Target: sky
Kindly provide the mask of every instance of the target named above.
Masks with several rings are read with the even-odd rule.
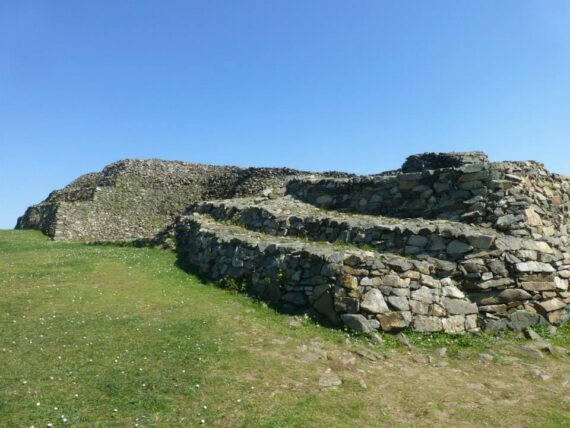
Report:
[[[367,174],[398,168],[408,155],[428,151],[486,151],[493,161],[537,159],[554,172],[570,174],[570,1],[564,0],[401,0],[258,0],[175,0],[150,1],[0,0],[0,228],[11,228],[29,205],[37,203],[81,174],[100,170],[107,164],[123,158],[156,158],[246,166],[286,166],[306,170],[339,170]]]

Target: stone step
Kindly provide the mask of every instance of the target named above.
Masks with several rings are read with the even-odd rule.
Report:
[[[418,331],[462,332],[484,326],[491,328],[518,328],[526,321],[528,326],[548,322],[559,324],[570,314],[567,305],[570,301],[568,283],[555,276],[549,263],[522,263],[520,270],[533,270],[532,274],[521,272],[520,277],[524,282],[512,279],[498,269],[484,280],[470,281],[469,276],[488,265],[492,266],[503,263],[496,255],[470,259],[457,263],[427,256],[405,257],[395,253],[370,251],[349,245],[340,246],[324,241],[311,241],[289,236],[277,236],[256,231],[201,213],[196,212],[178,219],[175,231],[177,250],[185,261],[196,268],[199,272],[237,289],[247,288],[249,292],[263,299],[285,307],[313,311],[325,316],[333,323],[343,321],[353,328],[368,331],[375,328],[390,331],[408,327]],[[510,323],[514,313],[517,321]]]
[[[477,305],[468,299],[449,276],[448,266],[442,267],[439,260],[427,257],[423,260],[408,259],[396,254],[367,251],[353,247],[339,248],[329,243],[317,243],[259,233],[234,225],[222,223],[205,214],[194,214],[181,218],[176,227],[177,250],[185,262],[193,266],[202,274],[220,281],[227,286],[238,289],[247,288],[248,292],[274,304],[292,309],[315,311],[334,323],[344,322],[351,328],[366,332],[377,330],[392,331],[408,327],[421,332],[443,331],[456,333],[477,330]]]
[[[444,220],[400,219],[378,216],[351,214],[324,210],[287,196],[274,199],[252,198],[233,199],[202,202],[192,207],[193,211],[210,215],[219,221],[227,221],[244,226],[249,229],[279,236],[299,237],[314,241],[323,241],[339,243],[346,243],[383,252],[387,251],[409,256],[424,254],[446,260],[456,260],[463,259],[468,255],[483,252],[502,251],[510,248],[515,241],[521,245],[529,245],[513,237],[509,237],[490,229]]]

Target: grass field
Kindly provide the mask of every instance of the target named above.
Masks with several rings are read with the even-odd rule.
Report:
[[[365,339],[281,314],[251,299],[203,282],[176,267],[175,254],[153,249],[59,243],[31,231],[1,231],[0,236],[0,427],[60,426],[139,427],[199,426],[242,427],[508,426],[570,426],[570,357],[564,350],[570,348],[570,327],[563,327],[552,337],[544,337],[558,347],[553,355],[534,356],[524,348],[529,342],[513,335],[472,337],[428,336],[409,334],[412,351],[387,335],[383,345],[369,345]]]

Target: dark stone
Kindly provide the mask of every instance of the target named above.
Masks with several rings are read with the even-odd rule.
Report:
[[[313,306],[318,312],[326,317],[330,321],[334,324],[338,324],[340,321],[338,313],[335,311],[333,297],[331,293],[327,290],[314,302]]]
[[[547,326],[548,322],[541,315],[527,311],[519,310],[512,313],[508,318],[508,322],[507,324],[510,329],[516,331],[522,331],[530,327],[539,326]]]
[[[413,155],[408,157],[402,166],[402,171],[406,173],[415,172],[420,172],[426,170],[432,170],[444,168],[460,167],[464,165],[489,162],[486,154],[482,152],[463,152],[435,153],[426,153]]]
[[[369,321],[363,315],[357,314],[342,314],[341,317],[342,321],[352,330],[359,332],[366,333],[371,333],[374,331],[370,325]]]

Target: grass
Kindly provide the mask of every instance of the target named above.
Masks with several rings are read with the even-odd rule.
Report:
[[[176,267],[175,254],[154,249],[53,242],[34,231],[1,231],[0,240],[0,427],[89,426],[189,427],[194,426],[241,427],[460,426],[499,425],[538,426],[567,426],[570,422],[570,357],[550,355],[536,362],[510,351],[524,341],[517,337],[425,335],[406,333],[414,348],[411,353],[392,337],[385,337],[385,346],[368,347],[366,340],[339,330],[324,328],[308,320],[293,320],[254,300],[203,282]],[[322,375],[333,372],[343,381],[336,389],[319,386]],[[566,326],[550,340],[560,346],[569,346],[570,332]],[[552,376],[549,381],[538,381],[529,375],[529,366],[536,367]],[[496,362],[481,361],[478,355],[484,351],[497,356]],[[435,348],[448,347],[448,357],[433,357]],[[484,389],[469,387],[481,383]]]

